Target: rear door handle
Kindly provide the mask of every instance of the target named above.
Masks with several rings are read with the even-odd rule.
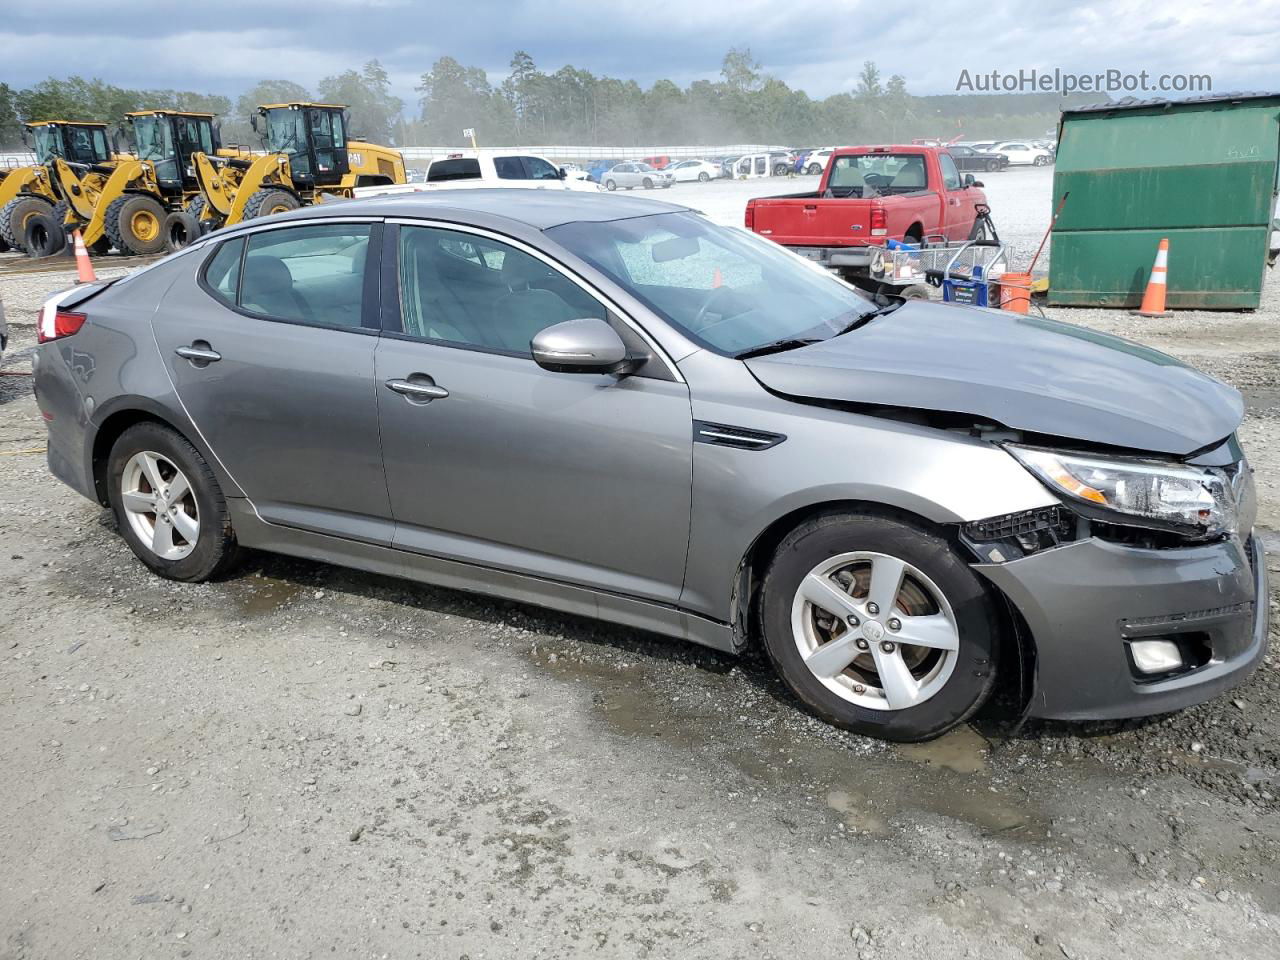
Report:
[[[175,348],[175,354],[190,361],[195,365],[202,366],[222,359],[221,354],[211,348],[207,342],[200,340],[196,340],[191,345]]]
[[[448,390],[433,383],[416,382],[411,380],[401,379],[392,379],[384,382],[388,388],[407,397],[412,400],[428,402],[432,400],[446,398],[450,395]]]

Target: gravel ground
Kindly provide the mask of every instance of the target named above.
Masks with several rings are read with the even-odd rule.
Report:
[[[1279,667],[1273,655],[1243,687],[1204,706],[1139,724],[1034,724],[1013,732],[993,716],[928,745],[900,749],[834,731],[805,716],[757,656],[739,660],[601,624],[313,563],[255,554],[235,578],[205,586],[172,585],[146,574],[114,533],[109,515],[49,478],[42,459],[43,429],[25,373],[39,298],[69,281],[66,272],[24,273],[0,254],[0,284],[14,339],[0,366],[0,701],[6,775],[0,785],[0,960],[54,957],[789,957],[1174,958],[1202,956],[1280,957]],[[1250,410],[1241,434],[1258,468],[1264,536],[1280,556],[1276,280],[1269,276],[1265,308],[1253,314],[1184,313],[1154,322],[1108,311],[1054,310],[1051,315],[1142,341],[1198,364],[1245,391]],[[985,177],[999,227],[1029,255],[1049,220],[1049,172],[1017,171]],[[778,191],[767,182],[677,186],[668,196],[736,224],[745,196]]]

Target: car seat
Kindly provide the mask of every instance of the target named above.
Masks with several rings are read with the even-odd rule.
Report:
[[[249,255],[246,260],[241,292],[241,305],[245,308],[265,315],[287,319],[309,320],[310,308],[306,300],[294,287],[293,277],[287,266],[279,259],[268,254]]]

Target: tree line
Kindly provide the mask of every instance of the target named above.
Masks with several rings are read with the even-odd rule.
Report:
[[[236,98],[177,89],[125,89],[97,79],[51,77],[26,89],[14,89],[0,82],[0,148],[20,145],[21,123],[47,119],[92,120],[118,124],[129,110],[163,108],[214,113],[221,119],[224,143],[257,144],[248,120],[258,104],[312,99],[349,105],[353,135],[398,146],[461,144],[463,128],[475,128],[480,145],[561,144],[626,147],[659,144],[763,143],[813,145],[898,141],[921,137],[980,138],[1039,136],[1055,126],[1061,106],[1097,97],[1061,99],[1051,94],[913,96],[901,75],[883,76],[874,61],[865,63],[853,89],[816,100],[766,72],[747,48],[732,48],[723,58],[718,80],[697,80],[684,87],[664,78],[646,89],[635,81],[603,76],[568,65],[545,73],[525,50],[514,53],[505,79],[493,84],[485,71],[444,55],[420,76],[416,114],[406,117],[403,101],[392,94],[389,76],[378,61],[323,78],[313,91],[289,80],[262,80]]]

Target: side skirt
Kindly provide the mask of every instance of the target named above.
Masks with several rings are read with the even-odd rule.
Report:
[[[246,547],[345,566],[447,588],[488,595],[645,630],[731,653],[737,651],[731,626],[655,603],[515,573],[277,525],[261,520],[248,500],[241,498],[226,499],[239,542]]]

